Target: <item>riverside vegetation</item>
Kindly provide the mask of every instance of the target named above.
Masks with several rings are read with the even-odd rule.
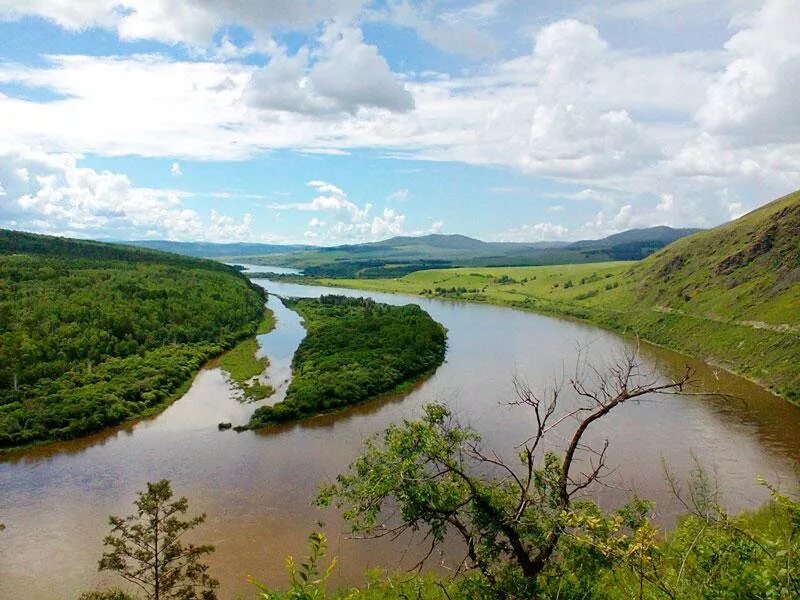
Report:
[[[720,365],[753,380],[795,402],[800,400],[800,211],[800,191],[762,207],[730,223],[677,240],[642,261],[532,267],[464,268],[420,271],[394,279],[316,279],[318,284],[420,295],[503,305],[527,310],[582,319],[618,332],[639,334],[643,339]]]
[[[441,600],[459,598],[539,598],[543,600],[724,599],[756,598],[786,600],[800,596],[800,503],[770,486],[771,502],[758,511],[735,516],[728,514],[701,462],[683,486],[665,469],[665,477],[686,512],[673,530],[663,534],[650,521],[653,503],[635,496],[615,510],[603,510],[584,492],[604,480],[606,448],[588,448],[583,437],[587,430],[631,401],[646,395],[684,393],[692,372],[668,382],[643,374],[634,353],[600,371],[587,364],[567,383],[578,404],[561,405],[567,389],[558,387],[539,393],[516,381],[517,397],[509,404],[528,412],[532,435],[519,445],[516,461],[482,446],[479,432],[458,422],[445,405],[429,404],[420,418],[401,421],[366,441],[362,453],[336,481],[322,487],[316,502],[322,507],[338,504],[354,534],[396,538],[407,530],[421,533],[430,549],[417,566],[421,567],[447,539],[461,539],[464,553],[450,560],[451,574],[369,572],[364,585],[338,590],[328,583],[337,561],[326,562],[326,538],[317,532],[309,537],[310,557],[300,562],[287,558],[288,590],[279,591],[252,580],[259,600],[418,598]],[[559,454],[544,447],[558,426],[574,419],[574,428],[566,434],[566,449]],[[158,522],[149,521],[133,537],[149,539],[158,533]],[[123,592],[94,592],[82,598],[116,600],[128,598]],[[126,573],[129,562],[109,562],[105,554],[99,566]],[[152,572],[152,553],[145,551],[142,563]],[[174,583],[175,587],[191,583],[191,571]],[[216,597],[213,587],[205,586],[205,599]],[[206,582],[214,583],[201,565]],[[554,437],[564,439],[563,427]]]
[[[218,263],[129,247],[0,230],[0,449],[72,438],[156,412],[178,395],[202,364],[254,333],[264,314],[264,293],[235,270]]]
[[[220,367],[228,374],[231,381],[242,394],[243,400],[250,401],[260,400],[269,397],[274,393],[274,389],[271,385],[263,383],[257,379],[265,372],[269,365],[269,359],[265,356],[258,356],[259,349],[256,337],[249,337],[224,354],[220,360]],[[263,318],[256,331],[256,336],[268,333],[275,328],[275,320],[274,313],[266,308]]]
[[[417,305],[394,306],[378,303],[366,298],[347,298],[343,296],[329,295],[315,299],[293,298],[284,300],[285,305],[302,315],[307,332],[292,360],[293,377],[284,400],[272,406],[258,407],[249,422],[250,428],[299,419],[339,409],[397,391],[402,387],[432,372],[444,359],[446,347],[446,330]]]

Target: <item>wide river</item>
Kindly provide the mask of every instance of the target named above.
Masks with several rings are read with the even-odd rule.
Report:
[[[198,374],[187,394],[157,417],[75,442],[48,446],[0,458],[0,520],[8,526],[0,535],[0,598],[43,599],[75,598],[80,590],[121,583],[114,575],[96,572],[109,514],[129,515],[135,495],[148,481],[169,478],[176,493],[190,498],[190,511],[209,515],[197,538],[218,548],[211,560],[213,574],[221,581],[221,598],[250,597],[248,574],[271,584],[283,584],[286,554],[303,555],[306,537],[324,521],[333,554],[338,556],[337,583],[357,583],[368,566],[412,566],[419,549],[414,540],[370,541],[348,539],[338,514],[316,509],[310,502],[320,483],[343,471],[359,452],[363,439],[404,417],[419,415],[421,406],[432,401],[448,403],[462,422],[471,424],[483,434],[485,446],[507,451],[531,434],[531,416],[524,410],[503,404],[513,398],[512,377],[523,378],[538,390],[574,370],[578,348],[585,348],[591,360],[602,364],[630,341],[584,324],[496,307],[365,292],[310,287],[261,280],[270,293],[285,296],[316,296],[322,293],[365,295],[393,304],[417,303],[448,328],[448,358],[435,375],[407,394],[283,428],[259,432],[218,431],[218,422],[245,423],[254,407],[237,401],[220,369],[211,363]],[[681,480],[687,477],[697,458],[717,480],[725,503],[732,511],[758,506],[768,497],[755,478],[760,475],[788,490],[796,489],[800,449],[800,410],[743,380],[692,362],[705,386],[738,395],[737,401],[691,395],[656,397],[622,406],[589,432],[595,445],[609,438],[610,479],[592,495],[605,506],[613,507],[633,492],[657,500],[655,520],[668,526],[677,510],[665,484],[662,460]],[[271,362],[269,375],[278,392],[271,402],[281,398],[291,374],[289,361],[305,333],[299,318],[272,295],[267,303],[277,316],[277,329],[258,340]],[[687,359],[659,348],[642,348],[643,366],[662,378],[681,374]]]

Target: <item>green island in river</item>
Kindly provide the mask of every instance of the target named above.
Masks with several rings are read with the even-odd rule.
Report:
[[[638,335],[646,340],[701,359],[748,378],[796,403],[800,401],[800,295],[800,191],[772,202],[732,222],[679,239],[641,261],[518,267],[474,267],[422,270],[397,278],[375,279],[316,278],[311,280],[317,284],[495,304],[543,313],[580,319],[618,332]],[[302,281],[297,275],[277,278]]]
[[[284,304],[301,315],[308,333],[295,353],[292,363],[293,377],[284,400],[272,406],[258,407],[247,426],[253,428],[300,419],[340,409],[398,391],[432,372],[443,362],[446,348],[446,330],[417,305],[393,306],[374,302],[370,299],[328,295],[317,299],[297,298],[285,299]]]

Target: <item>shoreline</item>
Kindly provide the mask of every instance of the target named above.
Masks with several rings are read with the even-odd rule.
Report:
[[[608,320],[599,320],[574,314],[576,309],[591,314],[591,307],[577,306],[565,306],[564,310],[559,310],[559,302],[550,302],[548,307],[532,305],[519,302],[493,302],[486,296],[479,298],[461,298],[449,297],[439,298],[428,295],[414,294],[410,291],[400,291],[376,285],[368,285],[372,281],[384,281],[367,279],[359,280],[358,288],[353,286],[353,280],[345,280],[340,284],[333,278],[312,278],[302,281],[303,276],[291,276],[288,280],[299,285],[313,285],[335,289],[340,288],[372,291],[402,296],[423,298],[429,300],[441,300],[470,304],[494,306],[592,325],[604,330],[626,337],[637,336],[648,344],[671,351],[690,359],[699,361],[709,366],[720,369],[755,385],[777,398],[795,406],[800,406],[800,402],[794,400],[787,395],[771,387],[763,380],[738,371],[729,362],[709,354],[701,356],[665,343],[659,342],[641,332],[636,332],[632,326],[612,326]],[[681,314],[676,316],[685,319],[703,319],[692,315]],[[718,323],[725,326],[746,327],[738,323]],[[603,314],[594,310],[595,315],[602,318]],[[547,299],[536,299],[540,302]]]
[[[261,326],[268,318],[268,313],[272,313],[267,307],[265,302],[263,311],[257,320],[253,321],[251,325],[252,331],[235,339],[229,348],[223,348],[220,352],[206,358],[198,368],[160,403],[147,409],[141,413],[114,425],[101,428],[73,438],[38,440],[24,445],[0,448],[0,462],[17,455],[22,456],[26,451],[43,448],[63,443],[77,442],[88,439],[94,436],[113,433],[157,416],[183,397],[188,392],[198,375],[204,370],[218,365],[212,364],[218,361],[242,342],[267,332],[260,331]],[[272,326],[274,329],[275,322],[273,315],[272,320]]]

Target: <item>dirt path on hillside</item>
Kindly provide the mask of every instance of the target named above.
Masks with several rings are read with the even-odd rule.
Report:
[[[743,320],[744,321],[727,319],[717,316],[699,315],[661,305],[653,306],[654,311],[667,314],[679,314],[684,316],[707,320],[727,324],[731,324],[758,329],[770,330],[779,333],[787,333],[796,335],[800,335],[800,326],[795,326],[788,324],[772,324],[761,321]]]

